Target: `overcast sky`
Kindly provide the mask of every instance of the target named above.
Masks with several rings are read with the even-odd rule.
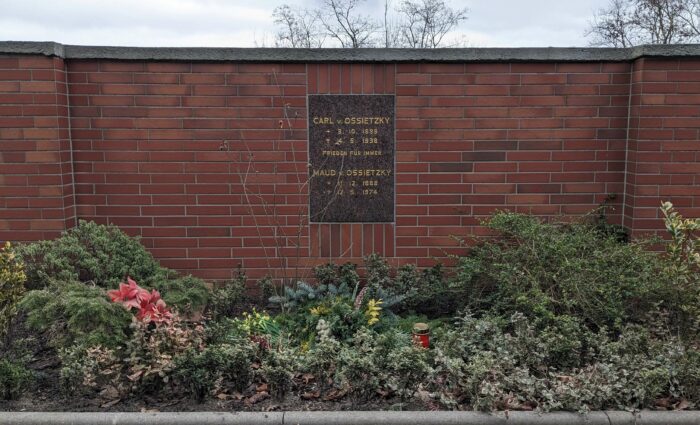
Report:
[[[271,14],[275,6],[285,3],[292,5],[313,6],[318,0],[292,0],[286,1],[260,0],[126,0],[116,1],[94,0],[0,0],[0,40],[47,41],[86,45],[237,47],[274,46],[274,26]],[[584,32],[594,11],[607,4],[609,0],[446,0],[453,8],[469,8],[469,19],[458,29],[465,37],[470,47],[517,47],[584,46],[588,45]],[[366,0],[364,6],[368,14],[379,14],[383,0]]]

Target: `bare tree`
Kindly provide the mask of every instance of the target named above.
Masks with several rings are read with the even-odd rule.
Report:
[[[395,15],[391,6],[392,0],[385,0],[384,5],[383,23],[384,41],[384,47],[387,48],[398,47],[400,34]]]
[[[375,35],[380,30],[380,25],[368,15],[362,14],[360,10],[365,0],[323,0],[321,7],[317,15],[326,31],[327,35],[340,43],[341,47],[348,48],[373,47],[376,45]]]
[[[278,31],[275,37],[275,46],[280,47],[305,48],[321,48],[325,39],[325,34],[320,26],[320,22],[317,14],[304,9],[293,8],[288,5],[284,4],[275,8],[272,15],[275,23],[278,27]]]
[[[334,44],[344,48],[379,47],[397,47],[430,48],[443,47],[448,34],[467,18],[467,9],[453,9],[446,4],[445,0],[400,0],[398,7],[394,8],[391,0],[384,0],[383,16],[377,19],[363,12],[366,0],[318,0],[318,6],[310,9],[296,8],[284,4],[275,8],[272,15],[278,28],[274,43],[279,47],[309,48],[322,46],[325,41],[334,40]]]
[[[690,12],[690,5],[697,0],[645,0],[643,1],[637,1],[637,7],[635,11],[635,22],[649,38],[651,44],[671,44],[687,42],[693,40],[694,32],[687,24],[688,20],[684,19]]]
[[[608,7],[600,10],[596,13],[586,33],[591,39],[591,45],[600,46],[627,47],[642,44],[665,44],[686,43],[698,40],[700,33],[697,23],[698,13],[700,6],[698,0],[612,0]]]
[[[585,35],[592,38],[590,45],[597,46],[628,47],[636,44],[637,32],[633,22],[633,13],[631,1],[627,0],[612,0],[608,7],[597,11],[594,16]]]
[[[690,1],[689,8],[689,13],[684,17],[689,27],[696,36],[700,36],[700,0]]]
[[[467,19],[468,9],[452,9],[442,0],[403,0],[398,9],[402,19],[400,26],[400,41],[403,46],[414,48],[436,48],[441,46],[447,34],[458,26],[460,22]]]

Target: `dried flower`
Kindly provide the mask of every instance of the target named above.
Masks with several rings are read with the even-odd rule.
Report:
[[[356,298],[354,302],[354,308],[355,310],[359,310],[362,304],[363,300],[368,288],[367,287],[363,287],[356,297]]]

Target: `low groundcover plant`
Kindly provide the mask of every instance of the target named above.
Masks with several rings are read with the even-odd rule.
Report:
[[[669,239],[627,241],[619,227],[586,218],[558,221],[499,211],[483,223],[496,235],[469,240],[471,254],[457,258],[453,270],[436,266],[422,270],[410,264],[394,268],[377,254],[366,257],[363,265],[330,263],[316,267],[313,280],[274,283],[264,279],[266,298],[254,297],[244,290],[249,280],[240,269],[233,280],[208,288],[196,277],[181,277],[159,265],[137,241],[113,227],[84,222],[55,240],[3,248],[0,266],[0,308],[5,329],[0,350],[0,395],[2,408],[15,409],[25,400],[51,400],[46,408],[118,409],[131,410],[187,407],[188,400],[219,410],[324,409],[419,409],[500,410],[687,409],[700,408],[700,279],[699,220],[683,218],[668,202],[660,206]],[[411,335],[414,323],[426,323],[430,330],[430,347],[417,345]],[[653,251],[662,242],[667,252]]]

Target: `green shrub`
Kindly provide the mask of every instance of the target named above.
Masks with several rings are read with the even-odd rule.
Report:
[[[332,346],[326,357],[333,357],[333,368],[338,368],[333,379],[346,385],[355,403],[367,401],[381,393],[388,394],[396,393],[404,401],[412,396],[420,384],[426,381],[431,370],[428,350],[416,347],[409,334],[395,330],[379,333],[365,328],[359,330],[352,340],[342,344],[335,350],[338,354],[332,355]],[[311,350],[307,355],[313,357],[317,354]]]
[[[385,383],[385,379],[383,375],[385,372],[377,361],[377,334],[369,329],[363,328],[356,333],[351,344],[344,344],[338,353],[339,373],[343,381],[347,383],[350,395],[355,403],[366,402],[376,395]]]
[[[28,289],[43,289],[53,280],[60,281],[71,281],[92,282],[96,285],[105,288],[115,288],[127,275],[146,286],[154,279],[162,279],[165,272],[139,242],[138,238],[132,238],[113,225],[102,225],[81,220],[77,227],[67,230],[58,239],[41,241],[22,246],[18,249],[18,253],[26,264],[27,284]]]
[[[23,263],[16,256],[13,248],[9,242],[6,242],[3,248],[0,248],[0,337],[4,336],[13,318],[16,314],[17,305],[26,290],[24,286],[26,279]]]
[[[241,313],[249,299],[246,295],[246,282],[247,278],[245,274],[240,273],[235,279],[229,281],[218,287],[214,288],[210,295],[207,307],[207,312],[211,319],[216,320],[224,318],[232,318]]]
[[[126,367],[124,377],[128,377],[129,391],[135,394],[150,394],[163,392],[170,383],[176,369],[175,359],[191,350],[199,350],[203,349],[204,331],[200,326],[191,327],[176,316],[172,320],[155,327],[140,321],[132,322],[132,333],[125,345],[121,358]]]
[[[139,239],[128,236],[114,225],[102,225],[81,220],[77,227],[67,230],[58,239],[35,242],[18,248],[18,254],[26,263],[27,289],[42,289],[61,286],[61,282],[81,282],[107,289],[115,289],[128,275],[146,289],[157,289],[167,304],[185,314],[189,314],[200,309],[206,304],[209,291],[202,280],[191,276],[177,277],[176,273],[159,265],[145,248],[140,244]]]
[[[526,215],[503,212],[494,215],[487,223],[489,228],[501,234],[500,238],[483,241],[473,248],[470,255],[459,260],[456,285],[464,289],[466,305],[474,312],[490,312],[507,317],[515,312],[521,312],[540,323],[545,324],[560,315],[575,317],[595,328],[619,329],[627,322],[643,322],[651,311],[655,310],[661,288],[666,284],[660,272],[663,268],[662,260],[656,253],[646,251],[643,244],[625,244],[596,230],[594,226],[584,223],[548,224]]]
[[[115,397],[125,397],[129,395],[162,394],[171,389],[172,378],[176,376],[178,358],[182,359],[188,352],[194,352],[203,350],[203,330],[199,327],[190,328],[175,316],[172,320],[156,325],[134,320],[130,334],[124,344],[111,348],[100,345],[77,344],[58,350],[62,365],[60,372],[61,388],[69,395],[78,395],[89,396],[106,391],[112,393],[116,392]]]
[[[222,318],[217,320],[208,321],[204,330],[206,343],[211,345],[224,344],[233,344],[237,342],[242,338],[248,338],[249,336],[248,332],[241,325],[241,321],[236,319],[226,318]]]
[[[26,325],[31,329],[48,333],[51,345],[56,348],[64,348],[75,344],[87,346],[102,345],[106,347],[116,347],[125,342],[133,315],[119,304],[110,302],[103,289],[89,286],[78,282],[67,282],[65,283],[55,283],[47,288],[28,292],[19,304],[19,308],[28,315]]]
[[[124,382],[124,373],[123,364],[115,350],[103,347],[99,345],[87,348],[82,345],[75,345],[59,350],[59,357],[61,361],[60,378],[60,388],[67,396],[91,396],[110,387],[118,392],[120,396],[126,394],[127,389]]]
[[[698,356],[696,348],[686,347],[678,337],[656,335],[644,327],[635,325],[625,326],[617,337],[611,338],[605,330],[595,333],[583,331],[559,336],[556,343],[552,343],[552,330],[539,331],[524,315],[516,314],[507,320],[496,317],[475,318],[469,315],[464,316],[453,330],[447,331],[436,344],[433,383],[441,401],[449,407],[482,410],[527,409],[584,411],[606,409],[637,409],[653,407],[659,399],[684,400],[692,407],[700,401],[697,397]],[[562,345],[576,347],[577,355],[560,358]]]
[[[402,294],[404,298],[396,311],[408,311],[420,315],[427,315],[432,318],[455,314],[457,309],[461,305],[460,300],[463,296],[462,292],[459,287],[452,287],[449,280],[445,279],[441,264],[419,271],[414,264],[407,264],[398,268],[394,285],[396,294]]]
[[[341,265],[337,265],[333,263],[329,263],[315,267],[314,270],[314,275],[318,284],[327,286],[332,285],[339,287],[354,288],[359,283],[360,278],[357,272],[357,265],[348,262]]]
[[[217,384],[222,385],[221,380],[226,384],[230,383],[234,391],[242,391],[250,384],[252,377],[252,370],[251,365],[254,359],[255,348],[248,339],[242,339],[235,345],[224,344],[207,347],[203,350],[189,350],[182,356],[176,359],[175,375],[178,380],[198,402],[202,402]]]
[[[271,396],[281,399],[293,388],[293,379],[296,373],[301,370],[300,361],[298,354],[295,350],[287,347],[280,347],[276,349],[266,351],[263,357],[260,370],[262,378],[268,383]]]
[[[207,303],[209,296],[209,291],[203,280],[189,275],[170,279],[159,279],[152,281],[151,288],[158,290],[161,294],[163,299],[167,305],[175,309],[182,314],[188,315],[201,310]]]
[[[403,402],[412,397],[418,387],[428,376],[431,371],[428,361],[428,354],[426,350],[409,343],[401,346],[395,350],[390,351],[387,360],[388,372],[390,375],[390,382],[394,383]]]
[[[682,334],[691,338],[700,337],[700,239],[697,234],[700,229],[700,219],[685,219],[675,210],[670,202],[664,202],[661,207],[665,226],[670,239],[666,246],[667,256],[664,265],[664,276],[670,284],[664,288],[664,294],[665,306],[680,329]]]
[[[339,341],[331,337],[322,329],[325,322],[321,321],[319,330],[320,335],[319,339],[303,357],[303,370],[313,375],[318,383],[319,390],[323,393],[331,388],[340,385],[338,371],[339,353],[341,346]]]
[[[25,390],[27,390],[33,381],[34,374],[24,366],[24,364],[11,361],[7,359],[0,359],[0,397],[4,400],[10,400],[18,398]]]

